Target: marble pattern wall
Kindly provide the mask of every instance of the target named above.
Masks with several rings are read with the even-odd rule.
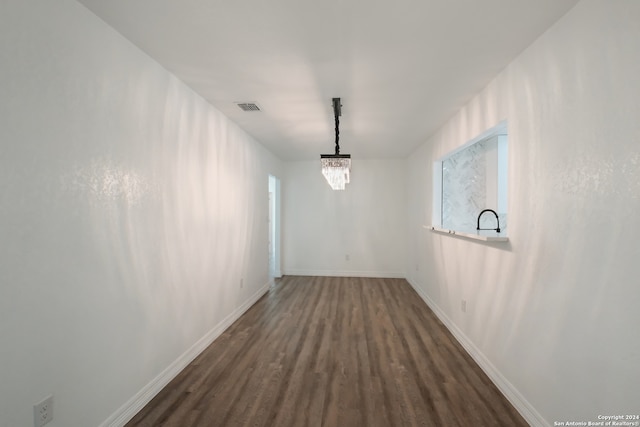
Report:
[[[477,216],[485,209],[492,209],[498,213],[501,230],[506,233],[507,212],[501,210],[496,200],[501,197],[506,198],[506,194],[500,194],[498,187],[498,136],[493,136],[472,144],[446,157],[442,162],[442,227],[446,229],[473,232],[477,227]],[[492,214],[487,213],[482,216],[480,223],[481,228],[497,228],[496,219]]]
[[[476,218],[481,211],[488,207],[486,201],[486,186],[487,176],[486,147],[492,141],[481,141],[466,148],[444,159],[442,163],[442,227],[448,229],[470,231],[476,229]]]

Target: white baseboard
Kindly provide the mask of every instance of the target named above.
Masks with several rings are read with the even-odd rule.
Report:
[[[405,272],[371,271],[353,271],[331,270],[297,270],[293,269],[284,271],[284,275],[303,276],[339,277],[354,277],[377,278],[405,278]]]
[[[172,380],[218,337],[264,295],[272,284],[272,280],[262,287],[244,303],[213,328],[148,384],[99,426],[102,427],[122,427],[130,420],[147,404]]]
[[[452,334],[481,368],[526,421],[533,427],[549,427],[550,425],[524,397],[501,373],[450,318],[429,297],[426,293],[409,278],[406,279],[409,283]]]
[[[175,361],[100,425],[100,427],[122,427],[159,393],[164,387],[256,302],[267,292],[272,283],[269,282],[259,289],[255,294],[206,334]],[[499,371],[473,343],[429,297],[426,293],[409,278],[406,279],[409,283],[442,322],[516,409],[532,427],[549,427],[550,425],[506,378]],[[351,271],[303,270],[287,270],[286,275],[317,276],[354,277],[405,278],[404,273],[390,272],[355,272]]]

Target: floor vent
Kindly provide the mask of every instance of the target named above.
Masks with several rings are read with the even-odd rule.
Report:
[[[261,109],[254,103],[237,103],[238,106],[244,111],[261,111]]]

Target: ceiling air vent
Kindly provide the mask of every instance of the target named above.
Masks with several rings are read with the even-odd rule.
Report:
[[[244,111],[261,111],[261,109],[254,103],[237,103],[238,106]]]

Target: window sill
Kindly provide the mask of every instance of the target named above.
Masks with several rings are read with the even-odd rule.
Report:
[[[508,237],[501,235],[499,233],[490,230],[486,231],[484,230],[472,232],[464,232],[452,230],[443,229],[438,227],[432,226],[424,226],[422,227],[427,228],[436,233],[444,234],[488,242],[507,242],[509,241]]]

